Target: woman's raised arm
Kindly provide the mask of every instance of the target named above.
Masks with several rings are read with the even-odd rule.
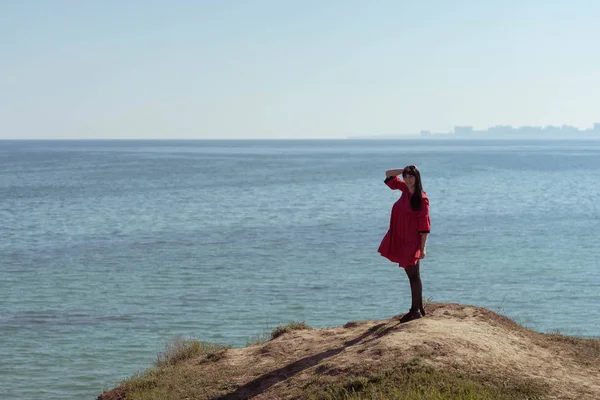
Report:
[[[386,171],[386,178],[394,176],[402,175],[403,171],[403,168],[399,169],[393,169]]]
[[[395,190],[407,191],[408,187],[404,181],[397,176],[402,174],[403,169],[395,169],[386,171],[386,178],[384,182],[390,189]]]

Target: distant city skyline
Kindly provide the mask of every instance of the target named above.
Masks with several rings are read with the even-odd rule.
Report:
[[[521,126],[515,127],[508,125],[499,125],[493,126],[480,130],[475,129],[471,126],[455,126],[452,132],[434,132],[423,130],[419,133],[419,137],[439,137],[450,136],[466,138],[480,138],[484,137],[505,138],[570,138],[593,137],[600,138],[600,123],[594,123],[589,129],[582,129],[569,125],[554,126],[550,125],[544,126]]]

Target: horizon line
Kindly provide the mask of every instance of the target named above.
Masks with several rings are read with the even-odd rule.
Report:
[[[457,135],[453,133],[446,134],[435,134],[428,136],[423,136],[419,134],[404,135],[368,136],[334,137],[316,138],[241,138],[36,138],[14,139],[4,139],[0,138],[0,142],[55,142],[94,141],[98,142],[117,141],[321,141],[328,140],[333,141],[356,140],[417,140],[421,141],[444,140],[505,140],[509,141],[522,140],[574,140],[595,139],[600,140],[600,136],[584,135],[570,136],[558,136],[544,137],[533,135],[519,137],[515,136],[478,136],[480,135],[467,136]]]

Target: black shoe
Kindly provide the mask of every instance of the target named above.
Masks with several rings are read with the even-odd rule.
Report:
[[[424,317],[423,316],[420,311],[421,310],[413,310],[411,309],[410,311],[403,316],[400,320],[401,324],[402,323],[410,321],[417,319]]]
[[[426,314],[425,310],[423,306],[421,306],[420,309],[420,311],[423,317],[427,315]]]

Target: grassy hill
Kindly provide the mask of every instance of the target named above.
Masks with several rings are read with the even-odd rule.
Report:
[[[184,340],[174,343],[158,358],[155,366],[99,396],[98,400],[119,400],[206,399],[223,400],[246,399],[313,399],[317,400],[350,399],[453,399],[600,399],[600,340],[534,332],[519,325],[505,317],[483,308],[456,304],[435,303],[427,306],[425,318],[401,324],[396,316],[387,320],[351,322],[339,327],[315,329],[301,323],[278,327],[270,337],[243,348],[234,348],[191,340]]]

